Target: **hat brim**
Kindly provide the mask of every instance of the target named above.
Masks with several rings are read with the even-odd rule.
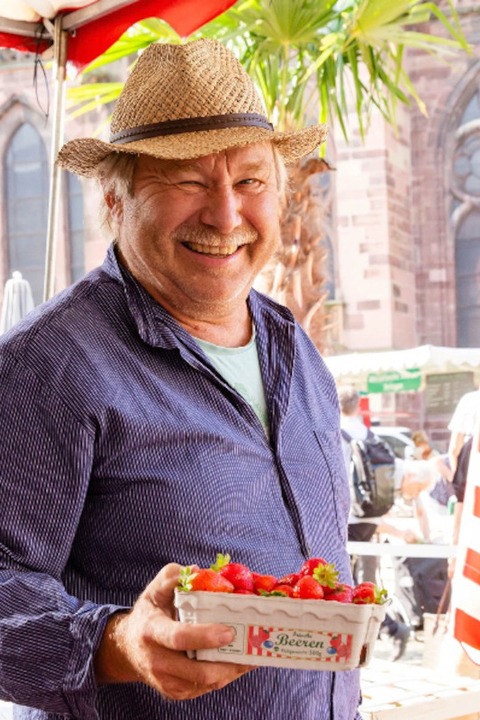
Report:
[[[114,144],[91,138],[80,138],[66,143],[59,152],[56,161],[59,166],[76,174],[88,177],[97,177],[99,163],[111,153],[142,154],[162,159],[191,159],[217,153],[228,149],[260,142],[272,142],[278,149],[287,164],[294,162],[315,150],[326,139],[327,131],[326,125],[316,125],[297,131],[287,133],[277,132],[255,127],[238,127],[159,136],[144,139],[124,144]]]

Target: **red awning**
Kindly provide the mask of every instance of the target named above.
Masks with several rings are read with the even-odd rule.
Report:
[[[43,18],[34,12],[24,12],[29,1],[0,0],[0,46],[30,52],[43,52],[55,42],[45,26],[50,20],[52,24],[59,13],[63,16],[62,28],[69,31],[67,59],[79,69],[86,65],[105,51],[134,23],[150,17],[163,18],[180,36],[187,36],[234,5],[235,0],[139,0],[127,2],[123,0],[77,0],[76,5],[78,9],[72,10],[73,1],[51,0],[43,4],[51,10],[48,17]]]

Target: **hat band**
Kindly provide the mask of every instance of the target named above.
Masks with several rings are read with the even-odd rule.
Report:
[[[254,113],[233,113],[233,114],[177,119],[126,129],[111,135],[109,143],[118,144],[124,144],[152,137],[210,130],[236,127],[253,126],[273,131],[273,125],[262,115]]]

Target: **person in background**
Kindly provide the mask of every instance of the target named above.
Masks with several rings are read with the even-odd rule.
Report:
[[[480,388],[464,394],[458,402],[448,427],[451,432],[448,451],[450,465],[452,472],[452,479],[453,491],[457,501],[454,508],[454,520],[452,541],[454,545],[458,543],[467,475],[473,434],[476,426],[480,421]],[[453,578],[455,567],[455,558],[449,558],[449,576]]]
[[[414,514],[407,518],[404,512],[390,522],[409,526],[417,537],[416,542],[421,543],[448,544],[451,524],[447,503],[443,504],[432,496],[432,489],[437,485],[437,472],[435,468],[436,457],[430,460],[405,460],[403,477],[400,490],[402,500],[412,508]],[[436,613],[448,580],[448,568],[446,558],[431,557],[430,549],[426,548],[424,553],[417,557],[407,552],[403,555],[395,557],[392,562],[395,576],[395,592],[402,605],[411,627],[416,631],[423,628],[425,613]]]
[[[440,502],[432,495],[438,481],[437,472],[437,457],[435,456],[430,460],[411,460],[405,462],[401,490],[402,498],[412,503],[414,510],[414,515],[418,523],[420,534],[417,539],[426,542],[448,542],[444,535],[447,531],[445,524],[445,518],[448,514],[447,502]]]
[[[415,446],[413,453],[413,458],[419,460],[427,460],[439,454],[438,451],[431,447],[428,436],[424,430],[412,432],[412,440]]]
[[[456,469],[459,454],[465,442],[472,436],[476,423],[480,421],[480,389],[463,394],[458,402],[448,426],[450,433],[450,438],[448,452],[452,474]]]
[[[59,153],[58,164],[78,174],[99,179],[113,241],[103,265],[35,311],[0,340],[0,489],[0,697],[18,704],[21,720],[51,720],[66,717],[88,720],[212,720],[219,718],[359,720],[359,671],[311,671],[192,660],[185,651],[228,646],[235,636],[230,625],[178,623],[173,601],[182,566],[210,567],[218,552],[229,552],[234,561],[278,577],[297,571],[308,557],[323,557],[335,565],[343,582],[352,583],[346,539],[349,493],[340,444],[338,399],[333,378],[313,344],[288,309],[251,289],[255,278],[281,243],[280,221],[285,197],[286,165],[316,150],[326,136],[322,125],[287,134],[274,131],[251,80],[232,53],[213,39],[177,44],[153,44],[142,53],[126,83],[112,117],[110,141],[86,138],[69,141]]]
[[[348,522],[348,541],[353,542],[369,542],[381,532],[400,538],[407,542],[414,542],[417,537],[409,530],[403,530],[389,523],[385,516],[373,517],[364,520],[350,512]],[[365,440],[369,430],[363,421],[360,405],[360,394],[353,385],[345,385],[338,388],[338,394],[340,406],[340,428],[353,440]],[[405,652],[411,629],[404,623],[397,621],[387,613],[385,620],[382,625],[382,630],[392,639],[393,649],[390,660],[394,661],[399,660]],[[352,570],[354,582],[358,583],[363,581],[378,582],[378,557],[374,555],[360,555],[352,557]],[[351,443],[342,435],[343,454],[346,470],[350,477],[351,471]],[[396,467],[402,466],[400,460]]]

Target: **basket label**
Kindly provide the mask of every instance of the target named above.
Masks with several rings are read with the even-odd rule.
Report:
[[[235,640],[229,645],[218,649],[223,653],[290,659],[297,659],[345,664],[350,660],[352,648],[352,635],[347,633],[324,632],[251,625],[246,626],[241,624],[235,625],[228,623],[236,632]]]

